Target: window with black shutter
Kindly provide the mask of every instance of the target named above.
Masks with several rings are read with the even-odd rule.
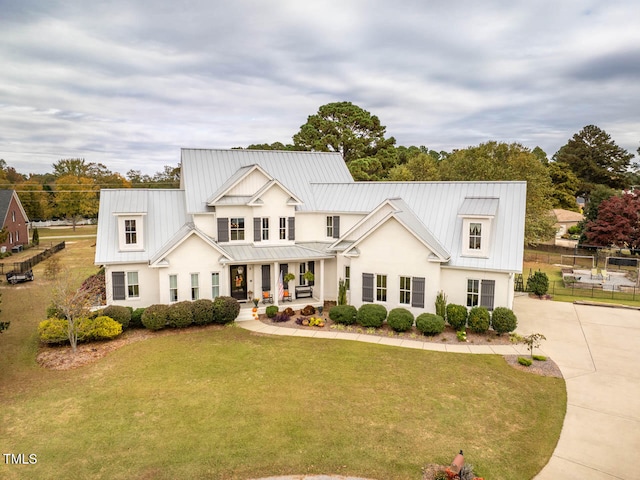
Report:
[[[125,277],[125,272],[112,272],[112,292],[113,300],[126,300]]]
[[[271,289],[271,282],[270,265],[262,265],[262,290],[265,291],[270,291]]]
[[[413,307],[424,308],[425,288],[425,277],[413,277],[412,285],[411,306]]]
[[[333,238],[340,238],[340,216],[334,216],[333,219]]]
[[[481,281],[480,306],[484,307],[491,311],[494,309],[495,284],[495,280],[488,280],[484,279]]]
[[[217,224],[218,242],[229,242],[229,218],[217,218]]]
[[[254,242],[258,242],[261,241],[261,218],[259,217],[254,217],[253,225],[254,229]]]
[[[295,240],[295,217],[288,217],[288,239],[291,240]]]
[[[308,271],[310,271],[314,276],[315,277],[315,262],[313,261],[309,262],[308,263]],[[314,277],[314,280],[310,280],[307,284],[311,286],[315,285],[315,279]]]

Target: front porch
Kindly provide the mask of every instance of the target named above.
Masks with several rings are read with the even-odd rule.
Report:
[[[297,311],[303,308],[307,305],[311,305],[317,308],[325,303],[317,298],[303,298],[294,300],[291,302],[279,302],[278,307],[280,311],[281,311],[289,307]],[[250,300],[245,302],[240,302],[241,309],[236,321],[242,321],[253,320],[253,312],[254,304]],[[264,304],[261,301],[258,306],[257,314],[264,314],[268,306],[275,305],[270,303]]]

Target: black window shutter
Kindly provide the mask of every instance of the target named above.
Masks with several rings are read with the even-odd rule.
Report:
[[[258,242],[261,241],[261,218],[259,217],[254,217],[254,222],[253,220],[254,228],[254,242]]]
[[[291,240],[295,240],[295,217],[288,217],[288,239]]]
[[[480,306],[484,307],[491,311],[494,309],[495,282],[495,280],[481,280],[481,295]]]
[[[424,308],[425,290],[425,277],[415,277],[412,279],[412,283],[411,306],[413,307]]]
[[[282,274],[283,280],[283,284],[284,282],[284,277],[288,272],[288,264],[280,264],[280,271]]]
[[[313,261],[309,261],[308,264],[307,270],[311,272],[311,273],[315,275],[315,262]],[[308,284],[310,286],[314,286],[315,284],[315,280],[311,280],[313,281],[309,281]]]
[[[113,300],[126,300],[125,289],[125,272],[112,272],[112,286]]]
[[[340,238],[340,216],[333,216],[333,238]]]
[[[374,298],[374,274],[364,273],[362,275],[362,302],[373,302]]]
[[[265,291],[270,291],[271,289],[271,280],[270,265],[266,264],[268,265],[262,265],[262,290]]]
[[[217,224],[218,242],[229,242],[229,231],[228,227],[229,223],[229,218],[217,218]]]

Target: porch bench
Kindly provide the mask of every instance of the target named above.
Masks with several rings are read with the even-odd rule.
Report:
[[[296,298],[301,298],[312,297],[312,287],[308,285],[303,285],[299,286],[295,286],[295,294]]]

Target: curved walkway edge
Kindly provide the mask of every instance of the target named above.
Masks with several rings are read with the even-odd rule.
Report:
[[[567,411],[559,441],[549,462],[534,479],[547,480],[561,478],[565,480],[631,480],[636,473],[629,460],[635,452],[640,452],[640,371],[637,367],[636,355],[640,341],[640,312],[636,310],[538,300],[522,296],[515,299],[514,310],[518,318],[518,332],[523,334],[542,333],[547,339],[539,350],[554,360],[561,370],[567,386]],[[410,339],[383,337],[338,331],[312,331],[267,325],[257,320],[237,321],[239,326],[248,330],[265,334],[349,340],[433,351],[478,354],[519,355],[529,353],[523,345],[470,345],[440,344]],[[284,477],[269,477],[269,480],[360,480],[353,477],[296,475]]]

